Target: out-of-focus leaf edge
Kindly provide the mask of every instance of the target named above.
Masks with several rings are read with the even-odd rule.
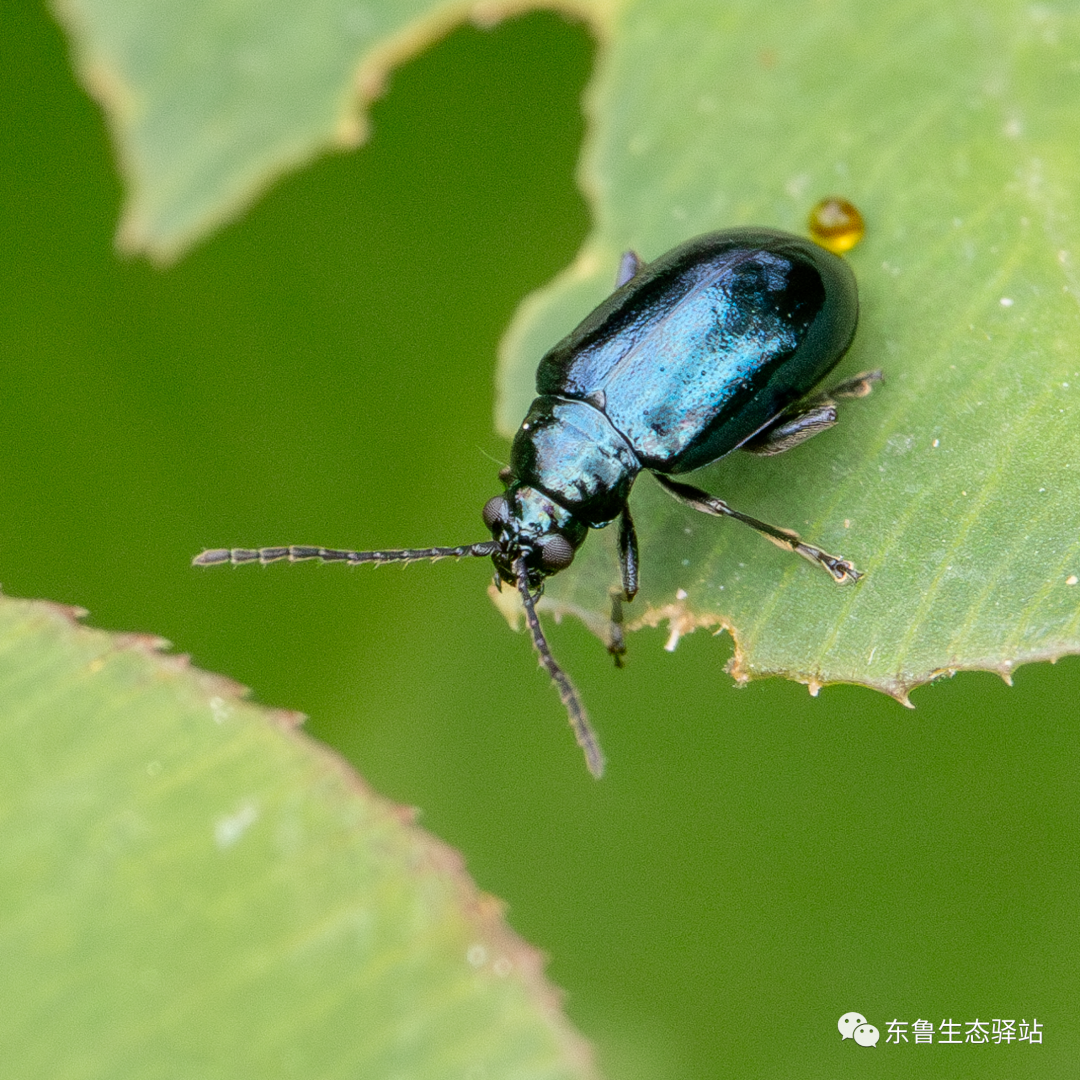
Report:
[[[540,1019],[547,1025],[567,1067],[583,1077],[597,1076],[591,1045],[574,1029],[561,1009],[562,991],[546,980],[544,954],[516,934],[503,920],[504,902],[480,890],[466,872],[463,855],[415,824],[417,809],[393,803],[375,791],[342,756],[299,729],[305,718],[303,713],[258,705],[246,700],[250,690],[228,677],[196,668],[186,654],[167,653],[171,643],[153,634],[113,632],[87,627],[80,622],[87,614],[86,609],[47,600],[32,600],[0,596],[0,607],[15,608],[21,632],[37,632],[83,639],[101,660],[110,652],[134,652],[146,666],[147,687],[165,681],[187,682],[186,695],[206,701],[207,709],[225,707],[244,711],[279,732],[280,738],[299,742],[301,751],[329,774],[337,773],[343,789],[375,810],[375,818],[401,832],[402,872],[421,880],[428,875],[449,884],[462,920],[491,955],[505,956],[510,962],[511,979],[519,982]],[[380,845],[385,843],[385,834],[380,826]]]
[[[358,56],[353,75],[341,89],[337,116],[321,130],[311,132],[309,138],[292,146],[278,145],[260,158],[250,160],[246,170],[233,178],[230,191],[222,192],[214,207],[184,229],[159,235],[151,224],[146,203],[147,180],[130,148],[137,94],[107,57],[98,54],[91,45],[91,28],[81,16],[77,0],[50,0],[54,15],[68,33],[73,65],[85,90],[102,108],[126,194],[115,238],[117,249],[128,255],[145,255],[158,266],[169,266],[215,229],[238,217],[284,174],[300,168],[328,150],[351,150],[363,144],[369,135],[368,107],[384,93],[392,70],[412,59],[466,21],[485,28],[530,11],[550,10],[587,23],[601,44],[618,0],[484,0],[445,3]]]

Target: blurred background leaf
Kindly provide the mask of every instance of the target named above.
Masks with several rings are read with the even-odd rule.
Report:
[[[382,91],[389,69],[430,42],[463,17],[461,8],[434,0],[381,0],[380,4],[334,0],[315,8],[282,0],[247,0],[238,4],[193,4],[184,0],[163,0],[150,6],[128,0],[58,0],[56,10],[71,31],[76,64],[86,85],[105,107],[128,191],[117,241],[122,247],[168,261],[263,190],[281,170],[306,162],[330,145],[356,145],[369,133],[362,105]]]
[[[513,927],[547,951],[573,1021],[595,1041],[611,1076],[838,1076],[858,1067],[937,1077],[945,1050],[878,1046],[878,1064],[844,1062],[835,1018],[856,1008],[881,1026],[895,1015],[1037,1015],[1055,1035],[1041,1047],[963,1047],[985,1077],[1068,1077],[1076,1055],[1077,762],[1078,661],[1024,669],[1010,692],[994,676],[970,675],[917,692],[915,713],[857,687],[830,687],[816,701],[788,682],[755,683],[736,694],[719,668],[731,648],[698,634],[665,654],[666,630],[639,633],[623,673],[574,621],[552,631],[555,649],[582,687],[612,764],[607,779],[592,784],[571,745],[557,700],[529,651],[482,598],[486,567],[445,565],[353,574],[310,566],[199,575],[186,564],[205,545],[296,542],[381,546],[473,540],[507,443],[490,432],[492,356],[517,303],[573,260],[589,225],[572,177],[584,130],[578,100],[596,58],[588,33],[550,13],[456,32],[396,73],[371,115],[371,143],[359,154],[330,157],[291,177],[165,275],[114,260],[108,246],[120,199],[99,116],[73,86],[59,36],[33,3],[4,6],[4,138],[0,326],[0,434],[5,471],[0,519],[0,578],[8,590],[85,604],[98,625],[159,631],[209,666],[255,687],[259,699],[305,710],[312,730],[343,750],[381,792],[424,808],[426,825],[464,851],[482,887],[508,899]],[[770,462],[724,463],[721,495],[761,511],[794,525],[826,545],[849,511],[795,489],[871,458],[906,368],[868,337],[883,313],[867,303],[887,286],[865,254],[897,228],[922,227],[916,204],[890,225],[882,179],[873,200],[844,178],[843,190],[866,210],[873,230],[855,258],[864,296],[863,345],[891,374],[881,393],[848,409],[842,427],[789,456],[777,489]],[[832,59],[829,30],[892,63],[890,26],[874,31],[868,8],[814,7],[823,62],[817,82],[793,89],[823,103],[846,69]],[[598,199],[597,233],[657,255],[677,191],[655,208],[629,206],[640,235],[608,222]],[[795,561],[716,522],[692,522],[748,554],[738,572],[806,577]],[[707,227],[758,219],[799,229],[810,198],[777,191],[771,209],[717,207]],[[838,605],[848,596],[812,574],[789,594]],[[755,197],[784,170],[750,170],[739,197]],[[854,518],[841,550],[864,563],[877,544],[853,546]],[[680,120],[708,134],[720,118],[698,110]],[[652,586],[662,589],[666,560],[646,553]],[[587,272],[606,289],[608,246]],[[600,85],[614,86],[610,53],[600,53]],[[703,36],[691,22],[682,34],[690,56]],[[646,482],[634,496],[649,517]]]
[[[299,717],[266,712],[243,701],[235,685],[156,652],[155,639],[83,629],[58,605],[2,598],[0,604],[0,809],[7,839],[0,853],[0,995],[5,1003],[0,1028],[5,1073],[13,1077],[293,1076],[506,1076],[562,1078],[592,1075],[586,1045],[562,1020],[556,993],[542,979],[540,957],[502,924],[498,902],[477,892],[456,854],[411,824],[411,813],[373,794],[340,759],[290,729]]]

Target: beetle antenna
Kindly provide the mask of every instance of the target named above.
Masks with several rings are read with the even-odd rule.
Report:
[[[527,570],[524,556],[520,556],[512,563],[518,589],[522,597],[528,625],[542,666],[546,669],[558,690],[569,715],[569,720],[577,742],[584,752],[588,768],[591,774],[598,779],[603,775],[605,760],[596,735],[590,724],[578,694],[569,678],[553,657],[540,625],[535,609],[533,598],[529,590]]]
[[[266,564],[281,561],[293,562],[315,560],[329,563],[340,562],[349,564],[403,562],[451,558],[492,556],[502,549],[497,541],[487,541],[464,546],[372,551],[357,551],[308,546],[269,547],[257,549],[209,549],[194,557],[191,565],[208,566],[229,563],[236,565],[256,562]]]

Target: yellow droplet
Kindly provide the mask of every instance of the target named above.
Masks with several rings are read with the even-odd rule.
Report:
[[[809,215],[808,226],[811,237],[817,243],[836,254],[841,254],[853,248],[862,238],[865,232],[865,223],[859,210],[849,201],[840,197],[834,196],[822,200],[815,205]]]

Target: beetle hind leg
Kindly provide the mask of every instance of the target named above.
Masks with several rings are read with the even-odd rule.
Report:
[[[784,413],[769,426],[760,431],[740,446],[741,450],[762,456],[772,456],[788,450],[836,424],[838,418],[835,403],[829,402],[795,414]]]
[[[864,575],[848,560],[832,555],[813,545],[805,543],[795,531],[774,526],[733,509],[726,502],[690,485],[683,484],[660,474],[653,473],[658,482],[678,501],[698,511],[714,516],[726,516],[747,524],[779,547],[796,553],[826,570],[835,581],[840,584],[857,581]]]
[[[837,423],[837,399],[866,397],[871,391],[873,383],[882,380],[882,371],[865,372],[800,402],[785,410],[768,425],[741,445],[739,449],[762,456],[769,456],[785,452]]]

